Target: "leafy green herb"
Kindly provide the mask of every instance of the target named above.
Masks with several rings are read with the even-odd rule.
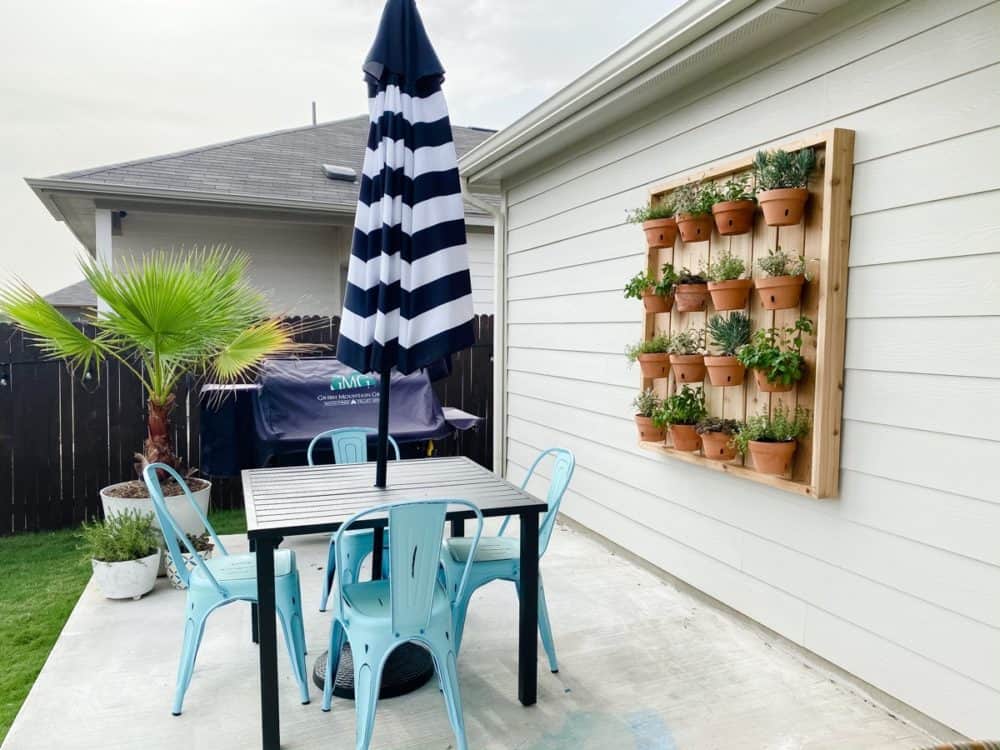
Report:
[[[733,255],[729,250],[721,252],[717,257],[715,261],[709,263],[706,273],[709,281],[716,282],[729,281],[739,279],[746,273],[746,263],[742,258]]]
[[[660,276],[658,280],[650,272],[639,272],[626,285],[624,291],[625,298],[641,299],[645,295],[651,293],[663,296],[669,295],[673,290],[678,277],[672,264],[667,263],[662,266]]]
[[[648,221],[671,218],[675,213],[675,208],[673,198],[669,197],[664,200],[642,206],[626,212],[626,222],[640,224]]]
[[[159,548],[159,537],[153,526],[153,513],[143,514],[136,510],[130,509],[114,515],[102,522],[98,521],[83,524],[81,530],[85,548],[89,558],[108,563],[137,560],[152,554]]]
[[[646,389],[638,394],[632,402],[637,415],[650,418],[654,418],[662,406],[662,401],[658,395],[651,389]]]
[[[692,183],[678,187],[674,194],[674,200],[677,214],[684,214],[694,217],[706,215],[711,213],[712,206],[716,203],[719,195],[712,183]]]
[[[630,363],[634,363],[641,354],[665,353],[669,352],[670,338],[664,334],[660,333],[650,339],[637,342],[626,347],[625,351],[626,356]]]
[[[774,405],[770,415],[764,414],[751,416],[733,440],[738,452],[746,455],[750,441],[773,442],[787,442],[801,437],[807,434],[810,428],[810,412],[799,405],[793,411],[780,402]]]
[[[668,346],[669,353],[677,355],[691,355],[705,352],[705,331],[702,329],[689,329],[676,333],[669,337]]]
[[[803,188],[807,186],[809,176],[816,164],[815,153],[812,148],[805,148],[796,152],[789,153],[782,150],[769,151],[758,151],[753,164],[753,171],[757,192],[776,189],[791,188]]]
[[[759,329],[752,335],[750,343],[740,348],[736,355],[741,363],[745,366],[762,372],[769,382],[790,385],[800,380],[804,373],[805,361],[801,354],[803,336],[814,332],[813,322],[803,315],[791,327]]]
[[[735,311],[726,316],[715,314],[707,321],[707,331],[713,343],[720,351],[720,356],[735,356],[741,347],[749,343],[751,332],[751,320],[745,312]]]
[[[681,390],[663,401],[661,407],[653,416],[654,423],[658,428],[673,425],[694,425],[707,416],[707,410],[705,404],[705,396],[702,388],[696,388],[689,385],[684,385]]]
[[[718,202],[740,201],[749,200],[754,201],[756,200],[753,192],[750,187],[750,174],[746,172],[740,174],[734,175],[722,185]]]
[[[804,255],[796,255],[782,251],[780,245],[773,249],[769,249],[767,255],[758,259],[757,266],[763,273],[770,277],[791,276],[800,276],[805,274],[806,259]]]

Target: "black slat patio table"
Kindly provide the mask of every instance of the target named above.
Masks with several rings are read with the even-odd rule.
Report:
[[[256,550],[262,739],[263,750],[279,750],[280,734],[277,674],[277,635],[274,592],[274,551],[284,537],[333,531],[360,510],[388,502],[436,498],[467,499],[478,505],[485,517],[516,515],[520,518],[521,600],[519,609],[518,698],[524,706],[535,704],[537,693],[538,528],[540,514],[546,511],[548,505],[465,457],[450,457],[392,461],[388,467],[388,486],[384,489],[375,488],[375,463],[253,469],[242,471],[248,537]],[[463,536],[465,519],[475,517],[471,511],[457,507],[447,513],[453,536]],[[381,568],[382,534],[376,532],[372,567],[375,572]],[[385,527],[387,518],[369,515],[356,528]]]

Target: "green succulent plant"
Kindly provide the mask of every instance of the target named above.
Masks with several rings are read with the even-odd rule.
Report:
[[[714,346],[718,348],[720,356],[735,356],[741,347],[749,343],[751,335],[751,321],[748,315],[741,311],[734,311],[725,316],[716,313],[707,322],[707,332]]]
[[[738,434],[742,427],[739,421],[731,419],[724,419],[717,417],[706,417],[699,421],[696,426],[697,434],[720,433],[733,436]]]

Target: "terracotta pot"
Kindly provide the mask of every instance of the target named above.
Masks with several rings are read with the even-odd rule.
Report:
[[[639,434],[640,441],[649,442],[661,442],[665,440],[665,429],[656,427],[651,418],[636,414],[634,417]]]
[[[701,311],[705,309],[708,297],[708,289],[707,284],[678,284],[675,288],[675,296],[676,308],[678,312],[690,312]]]
[[[677,450],[687,452],[697,451],[701,446],[700,436],[697,433],[694,425],[670,425],[669,430],[673,446]]]
[[[761,370],[754,370],[754,374],[757,386],[759,391],[769,393],[778,393],[791,391],[796,384],[785,385],[781,383],[769,381]]]
[[[753,281],[764,308],[768,310],[788,309],[797,307],[800,302],[802,290],[805,280],[803,275],[796,276],[760,277]]]
[[[713,432],[700,435],[704,455],[707,459],[722,461],[729,461],[735,459],[737,452],[735,445],[732,441],[732,436],[728,434],[719,432]]]
[[[716,227],[720,235],[726,236],[743,234],[752,231],[756,206],[755,200],[740,200],[738,201],[726,201],[715,204],[712,209]]]
[[[744,309],[746,307],[750,289],[753,285],[753,279],[739,279],[730,281],[716,282],[708,282],[707,287],[711,297],[714,308],[719,311]]]
[[[653,293],[648,293],[643,295],[642,299],[646,313],[667,313],[672,309],[674,298],[672,294],[666,296]]]
[[[767,226],[785,226],[798,224],[802,219],[805,205],[809,196],[808,188],[786,188],[764,191],[758,194],[757,199],[761,207]]]
[[[745,368],[735,356],[710,356],[706,355],[704,359],[710,382],[714,386],[719,387],[738,386],[744,383]]]
[[[784,442],[749,441],[749,449],[755,469],[761,473],[776,475],[782,475],[791,473],[793,459],[797,445],[795,440]]]
[[[647,245],[649,249],[667,248],[673,247],[677,232],[677,224],[673,218],[668,218],[664,219],[657,219],[643,222],[642,226],[646,236]]]
[[[681,355],[671,354],[669,357],[670,364],[676,379],[678,383],[700,383],[705,379],[706,369],[704,362],[704,356],[700,354],[688,355]]]
[[[638,360],[641,370],[643,376],[652,379],[668,377],[669,365],[669,354],[665,353],[652,353],[638,355]]]
[[[711,238],[713,224],[713,220],[711,214],[706,214],[695,216],[687,214],[678,214],[676,218],[677,227],[679,229],[682,241],[686,243],[705,241]]]

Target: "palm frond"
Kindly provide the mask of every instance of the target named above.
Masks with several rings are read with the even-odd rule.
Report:
[[[238,332],[229,343],[220,349],[210,363],[209,367],[211,374],[221,382],[234,382],[244,380],[253,374],[266,358],[291,355],[311,350],[314,345],[294,342],[294,329],[277,318],[269,318]]]

